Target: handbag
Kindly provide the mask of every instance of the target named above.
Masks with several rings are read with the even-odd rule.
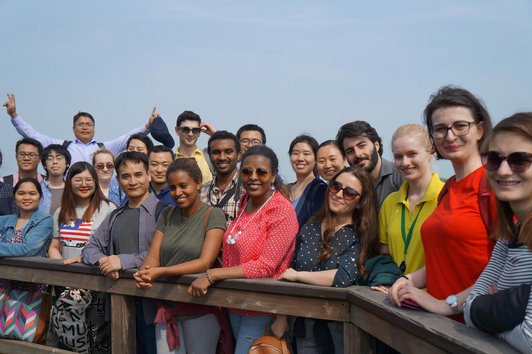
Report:
[[[38,290],[37,284],[32,284],[29,290],[23,290],[13,289],[11,285],[6,288],[0,288],[0,338],[22,340],[27,342],[40,343],[43,341],[46,333],[46,327],[49,319],[51,302],[49,294],[39,291]]]
[[[264,331],[264,336],[258,338],[253,341],[249,350],[248,349],[248,354],[290,354],[286,341],[273,336],[268,335],[268,327],[266,327]]]
[[[79,353],[89,353],[89,338],[88,333],[89,329],[86,322],[86,310],[92,300],[92,297],[89,290],[82,289],[66,288],[60,295],[52,309],[51,322],[52,331],[58,342]]]

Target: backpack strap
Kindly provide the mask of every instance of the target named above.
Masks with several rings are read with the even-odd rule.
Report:
[[[14,187],[13,184],[14,179],[13,175],[7,175],[9,176],[4,176],[3,178],[3,182],[8,185],[12,187]]]
[[[175,206],[170,205],[169,211],[167,212],[166,217],[166,228],[167,230],[170,222],[170,220],[172,215],[175,209]]]
[[[103,143],[99,142],[97,142],[97,146],[101,149],[105,147]]]
[[[159,216],[162,211],[168,204],[162,201],[158,201],[157,206],[156,204],[155,215],[155,219],[158,220]]]
[[[62,144],[63,147],[68,149],[69,146],[72,142],[73,141],[65,140]]]
[[[204,215],[203,225],[203,229],[205,233],[207,230],[208,222],[210,214],[213,208],[212,206],[209,206],[208,209]]]

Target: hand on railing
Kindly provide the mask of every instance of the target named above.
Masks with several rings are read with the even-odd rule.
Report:
[[[187,291],[189,295],[196,296],[202,296],[206,294],[207,294],[207,289],[212,285],[208,278],[206,274],[204,274],[192,282]]]
[[[103,274],[115,280],[119,278],[119,272],[122,268],[120,258],[116,255],[112,255],[110,256],[106,256],[101,258],[98,262],[100,270]]]
[[[154,281],[163,276],[163,268],[159,267],[150,268],[147,264],[144,269],[136,272],[133,275],[135,279],[137,288],[141,288],[148,289],[152,287]]]

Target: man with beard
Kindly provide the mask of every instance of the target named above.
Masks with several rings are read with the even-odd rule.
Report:
[[[216,131],[210,138],[208,142],[208,151],[210,160],[216,172],[213,180],[202,185],[200,198],[205,203],[222,209],[225,214],[227,226],[235,219],[237,212],[238,202],[244,190],[241,186],[240,174],[237,165],[240,155],[240,145],[236,136],[230,132],[224,131]]]
[[[351,166],[357,165],[361,167],[369,173],[373,180],[377,198],[378,210],[385,198],[391,193],[398,190],[402,184],[403,178],[395,167],[393,163],[382,158],[383,148],[381,139],[374,128],[368,123],[364,121],[354,121],[343,125],[340,129],[336,137],[338,147]]]

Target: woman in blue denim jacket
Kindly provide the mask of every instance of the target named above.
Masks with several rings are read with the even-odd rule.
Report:
[[[51,239],[53,224],[52,217],[38,210],[38,205],[42,196],[42,192],[40,184],[33,178],[23,178],[18,181],[14,188],[14,195],[15,201],[19,209],[19,213],[10,215],[0,216],[0,257],[10,257],[39,256],[44,257]]]

